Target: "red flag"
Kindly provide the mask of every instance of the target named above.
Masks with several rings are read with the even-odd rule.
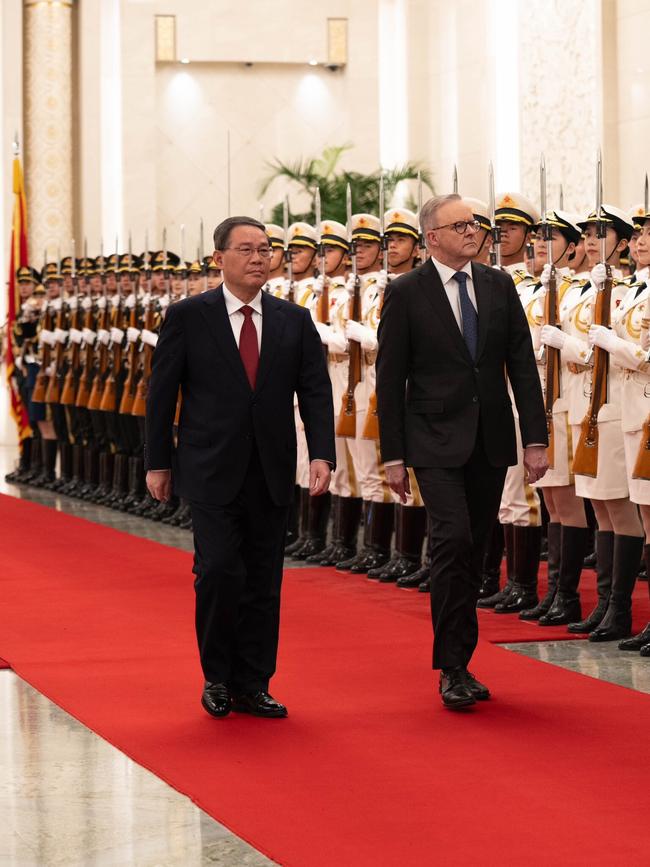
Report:
[[[32,434],[27,411],[13,377],[15,362],[12,337],[13,329],[17,314],[20,310],[20,302],[16,277],[16,269],[28,264],[27,226],[26,203],[22,170],[19,158],[15,155],[13,163],[13,186],[14,200],[8,288],[8,307],[6,353],[6,373],[11,395],[11,412],[17,424],[20,441]]]

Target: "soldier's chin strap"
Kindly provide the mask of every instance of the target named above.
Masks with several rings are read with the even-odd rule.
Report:
[[[476,257],[474,257],[474,258],[478,257],[481,253],[485,245],[486,241],[488,237],[491,237],[491,233],[488,231],[484,230],[485,233],[482,241],[477,251]]]
[[[564,248],[559,256],[553,260],[553,265],[556,266],[558,262],[562,259],[568,248],[570,242],[567,241],[567,242]]]

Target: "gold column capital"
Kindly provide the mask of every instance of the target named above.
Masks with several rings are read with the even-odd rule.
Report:
[[[71,8],[74,4],[74,0],[23,0],[23,4],[25,8],[44,7],[50,7],[54,8],[58,7],[67,8]]]

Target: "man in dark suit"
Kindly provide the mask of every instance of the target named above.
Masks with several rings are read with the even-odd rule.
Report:
[[[470,261],[476,254],[478,225],[470,206],[456,194],[431,199],[423,207],[419,219],[431,257],[425,264],[393,281],[381,314],[377,368],[377,393],[382,455],[389,483],[404,501],[409,490],[407,467],[413,467],[428,513],[432,537],[431,606],[434,631],[433,668],[441,669],[440,690],[445,707],[460,708],[489,697],[489,690],[466,669],[479,639],[476,608],[483,551],[497,515],[507,467],[517,461],[514,419],[506,382],[509,378],[518,410],[529,481],[535,481],[546,472],[546,423],[541,389],[527,321],[512,280],[507,273]]]
[[[294,492],[296,457],[294,397],[296,393],[310,451],[310,494],[319,496],[327,491],[335,457],[331,387],[319,337],[308,310],[261,292],[269,273],[271,249],[264,225],[248,217],[229,217],[214,232],[214,261],[223,272],[223,286],[169,306],[154,357],[147,404],[146,433],[147,487],[156,499],[167,500],[173,491],[190,502],[195,548],[196,629],[205,683],[201,703],[209,714],[221,718],[233,710],[265,717],[286,717],[286,708],[268,694],[268,685],[276,665],[283,552],[289,506]],[[173,425],[179,387],[183,398],[176,447],[173,443]]]

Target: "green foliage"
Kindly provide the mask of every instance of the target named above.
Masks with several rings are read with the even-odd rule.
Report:
[[[346,196],[347,184],[351,187],[353,212],[378,214],[379,183],[382,172],[378,169],[370,175],[339,169],[338,165],[343,154],[352,148],[350,144],[325,148],[321,157],[302,159],[293,164],[283,163],[279,158],[269,163],[270,173],[260,186],[260,196],[264,195],[276,179],[283,178],[291,182],[312,198],[311,209],[306,213],[290,213],[290,222],[302,221],[315,224],[314,198],[316,189],[320,190],[322,217],[346,224]],[[396,187],[401,181],[416,179],[419,171],[423,186],[432,193],[434,189],[430,172],[417,163],[409,162],[402,166],[383,171],[386,208],[388,206]],[[283,202],[273,208],[270,221],[282,226],[283,216]],[[405,203],[412,210],[417,211],[417,201],[411,200]],[[423,200],[430,195],[423,188]]]

